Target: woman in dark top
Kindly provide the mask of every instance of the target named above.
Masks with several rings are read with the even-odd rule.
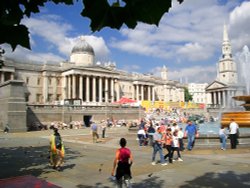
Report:
[[[127,184],[127,187],[130,187],[130,182],[128,181],[132,178],[131,174],[131,170],[130,168],[133,162],[133,158],[131,152],[129,148],[126,148],[126,140],[125,138],[121,138],[120,140],[120,144],[121,148],[117,149],[116,154],[113,165],[113,167],[111,175],[114,176],[115,169],[116,169],[116,173],[115,178],[116,176],[117,183],[119,187],[122,187],[123,179],[124,176],[125,183]]]

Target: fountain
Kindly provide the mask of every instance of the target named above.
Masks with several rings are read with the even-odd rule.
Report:
[[[239,67],[238,65],[239,75],[239,82],[245,86],[245,91],[246,95],[238,96],[233,97],[234,100],[240,101],[244,101],[245,103],[240,105],[244,107],[245,111],[237,112],[225,112],[222,114],[221,121],[221,125],[225,127],[229,126],[231,118],[232,119],[233,119],[238,123],[239,127],[250,127],[250,80],[248,76],[250,68],[250,54],[249,50],[247,46],[244,46],[243,49],[242,53],[240,53],[238,57],[239,61]]]

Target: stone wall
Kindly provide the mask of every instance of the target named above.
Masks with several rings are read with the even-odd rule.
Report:
[[[24,93],[23,81],[11,80],[6,82],[5,82],[0,85],[0,104],[1,108],[0,113],[0,128],[3,130],[8,123],[9,129],[10,127],[10,132],[22,132],[27,130],[26,123],[26,104],[25,100]]]
[[[69,124],[73,121],[84,121],[84,118],[87,117],[86,119],[99,122],[108,118],[116,120],[124,120],[129,121],[138,119],[145,116],[144,111],[141,109],[133,107],[129,107],[109,106],[107,107],[103,106],[99,107],[73,106],[39,105],[29,105],[27,109],[27,126],[30,127],[30,130],[36,130],[38,125],[46,124],[53,121],[62,122]]]

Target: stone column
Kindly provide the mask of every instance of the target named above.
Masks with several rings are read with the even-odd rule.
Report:
[[[105,78],[105,103],[108,103],[108,78]]]
[[[43,90],[44,102],[43,100],[44,103],[48,102],[48,78],[45,74],[44,76],[43,85]]]
[[[214,105],[216,106],[217,104],[216,92],[213,92]]]
[[[218,101],[219,107],[221,104],[221,93],[222,92],[218,91]]]
[[[68,99],[71,99],[71,75],[66,76],[68,77]]]
[[[112,77],[111,82],[111,103],[115,102],[114,101],[114,79]]]
[[[62,76],[62,100],[66,99],[67,98],[66,94],[67,96],[67,91],[66,93],[67,89],[67,77],[66,76]]]
[[[89,86],[90,82],[88,74],[86,77],[86,92],[85,90],[86,94],[86,102],[90,102],[90,97]]]
[[[132,85],[132,99],[135,100],[136,100],[135,91],[135,85]]]
[[[138,102],[140,100],[139,95],[139,85],[137,83],[136,88],[136,98]]]
[[[144,87],[145,86],[141,85],[141,99],[143,102],[144,98]]]
[[[14,73],[11,73],[11,80],[14,80]]]
[[[83,102],[83,77],[81,74],[79,77],[79,98],[82,99]]]
[[[152,90],[152,101],[155,102],[155,87],[153,85]]]
[[[73,82],[72,85],[72,98],[75,99],[76,97],[76,75],[72,75]]]
[[[148,86],[148,101],[151,101],[151,86]]]
[[[102,92],[103,88],[102,87],[102,77],[99,77],[99,101],[101,104],[102,100]]]
[[[96,77],[93,77],[92,82],[92,90],[93,98],[92,98],[94,103],[95,101],[96,103]]]
[[[116,89],[117,97],[116,101],[120,100],[120,90],[119,83],[120,82],[116,81]]]
[[[1,75],[1,82],[2,84],[5,80],[4,79],[4,72],[2,70]]]
[[[223,106],[226,107],[227,106],[226,103],[226,91],[224,90],[222,94],[223,102]]]

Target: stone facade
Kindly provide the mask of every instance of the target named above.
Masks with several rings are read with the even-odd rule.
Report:
[[[11,132],[22,132],[27,130],[26,123],[26,104],[24,96],[24,92],[23,81],[11,80],[1,84],[0,85],[0,104],[1,108],[0,113],[0,129],[4,129],[7,124]]]
[[[202,103],[206,104],[209,103],[208,98],[206,91],[206,87],[209,85],[206,83],[192,83],[188,84],[188,90],[190,94],[191,94],[193,99],[192,102],[197,103]]]
[[[82,105],[100,106],[109,103],[113,103],[123,97],[129,98],[139,101],[147,100],[152,101],[162,101],[167,102],[171,101],[175,102],[180,101],[184,101],[184,92],[183,85],[176,81],[167,80],[168,71],[166,67],[163,67],[159,77],[144,74],[123,72],[122,70],[117,70],[115,64],[112,63],[104,65],[94,62],[95,56],[93,49],[82,37],[79,42],[73,47],[69,61],[54,63],[21,62],[8,59],[3,59],[4,65],[0,70],[0,84],[8,80],[21,80],[24,82],[25,98],[28,104],[53,104],[56,102],[62,104],[65,99],[80,99]]]

